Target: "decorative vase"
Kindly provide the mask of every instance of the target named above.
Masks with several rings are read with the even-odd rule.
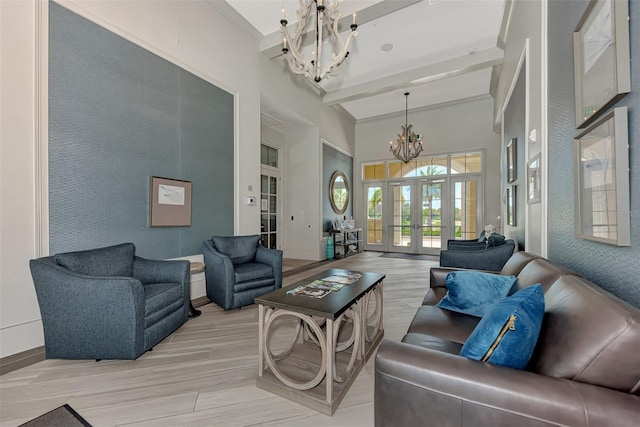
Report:
[[[334,244],[332,235],[327,237],[326,253],[326,257],[329,261],[330,260],[334,258]]]

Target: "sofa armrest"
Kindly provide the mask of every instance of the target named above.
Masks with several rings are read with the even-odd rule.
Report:
[[[134,358],[143,352],[145,303],[143,284],[135,278],[121,277],[96,277],[75,273],[54,263],[39,259],[30,261],[30,267],[35,287],[43,324],[47,354],[48,358]]]
[[[233,288],[235,284],[235,270],[232,262],[230,258],[216,250],[210,240],[205,240],[203,243],[203,256],[206,267],[205,272],[206,288],[207,296],[209,299],[225,309],[229,309],[233,303]]]
[[[275,249],[270,249],[263,246],[259,245],[257,249],[256,256],[256,262],[272,266],[275,279],[275,288],[278,289],[282,287],[282,265],[283,251]]]
[[[503,425],[536,426],[548,424],[556,425],[589,426],[608,425],[612,420],[616,420],[616,426],[632,426],[636,421],[640,397],[605,388],[498,366],[435,350],[388,340],[383,340],[375,358],[375,426],[405,426],[422,425],[428,420],[429,424],[453,426]]]

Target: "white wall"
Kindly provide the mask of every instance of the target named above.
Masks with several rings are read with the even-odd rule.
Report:
[[[484,216],[484,223],[496,224],[500,211],[501,200],[499,183],[500,175],[500,138],[492,129],[492,116],[493,100],[488,97],[483,99],[409,113],[409,121],[415,131],[423,135],[424,147],[423,155],[429,155],[481,149],[485,149]],[[364,224],[364,200],[362,180],[362,163],[375,161],[394,160],[389,150],[388,140],[396,139],[405,118],[403,112],[396,115],[358,122],[356,126],[356,163],[354,171],[355,190],[354,213],[358,224]]]
[[[285,146],[284,211],[283,227],[284,235],[284,257],[289,258],[315,260],[320,260],[321,220],[320,191],[321,175],[321,166],[319,161],[321,149],[318,128],[312,127],[287,131]]]
[[[285,118],[285,123],[277,128],[284,136],[283,196],[284,200],[283,231],[283,245],[284,257],[297,259],[320,260],[325,258],[322,227],[322,203],[330,203],[322,199],[321,176],[321,138],[352,155],[355,153],[355,120],[349,115],[337,108],[324,106],[320,97],[302,82],[301,78],[292,74],[286,64],[277,59],[268,59],[263,57],[261,61],[262,96],[268,99],[271,107],[278,110],[280,116]],[[272,132],[264,135],[266,141],[270,138],[276,139]]]
[[[29,271],[28,260],[36,256],[35,175],[35,71],[35,4],[28,1],[3,1],[0,6],[0,212],[0,357],[41,345],[43,341],[39,310]]]
[[[500,130],[502,108],[518,71],[518,65],[528,39],[528,56],[526,60],[527,99],[526,106],[527,124],[523,135],[529,135],[532,129],[536,129],[537,143],[526,143],[525,164],[540,152],[543,171],[542,179],[542,203],[534,204],[525,204],[526,214],[526,225],[525,234],[527,251],[546,256],[546,197],[547,180],[545,171],[547,162],[546,107],[546,88],[544,84],[546,64],[546,13],[546,2],[513,0],[513,10],[505,41],[504,60],[496,89],[494,111],[494,129]],[[526,191],[519,191],[521,196],[525,195]]]

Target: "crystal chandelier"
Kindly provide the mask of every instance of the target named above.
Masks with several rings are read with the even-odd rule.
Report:
[[[406,163],[407,163],[415,158],[421,153],[423,148],[422,143],[422,139],[419,134],[415,134],[412,130],[412,125],[408,124],[408,98],[409,92],[404,93],[406,98],[405,121],[405,125],[401,126],[402,130],[398,137],[398,138],[394,145],[393,141],[389,141],[390,146],[390,150],[396,158]]]
[[[294,36],[290,37],[287,27],[284,8],[282,10],[281,31],[284,35],[282,51],[286,56],[291,71],[296,74],[302,74],[306,77],[312,79],[316,82],[320,82],[328,73],[332,76],[335,70],[349,55],[349,46],[353,38],[358,36],[355,12],[350,28],[351,32],[345,43],[338,30],[338,25],[341,14],[337,9],[338,0],[299,0],[300,8],[296,12],[298,20]],[[303,33],[311,16],[311,10],[315,4],[315,48],[308,63],[305,59],[304,55],[300,50]],[[331,37],[331,44],[332,48],[331,59],[325,65],[321,65],[322,53],[323,27],[325,23]]]

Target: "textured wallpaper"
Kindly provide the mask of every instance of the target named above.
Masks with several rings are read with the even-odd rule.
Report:
[[[629,1],[632,92],[614,106],[628,106],[629,116],[631,235],[631,247],[619,247],[575,238],[575,223],[573,138],[579,133],[575,130],[573,57],[572,34],[586,8],[588,0],[575,1],[559,1],[549,2],[548,16],[549,40],[548,84],[549,118],[549,258],[574,270],[621,298],[640,308],[640,283],[637,272],[637,265],[640,260],[640,153],[640,51],[640,1]]]
[[[201,241],[215,234],[233,234],[233,181],[234,175],[233,96],[183,69],[79,16],[56,4],[50,3],[49,121],[50,253],[86,249],[132,241],[141,257],[168,258],[201,253]],[[149,228],[150,176],[158,176],[192,181],[192,227]]]

